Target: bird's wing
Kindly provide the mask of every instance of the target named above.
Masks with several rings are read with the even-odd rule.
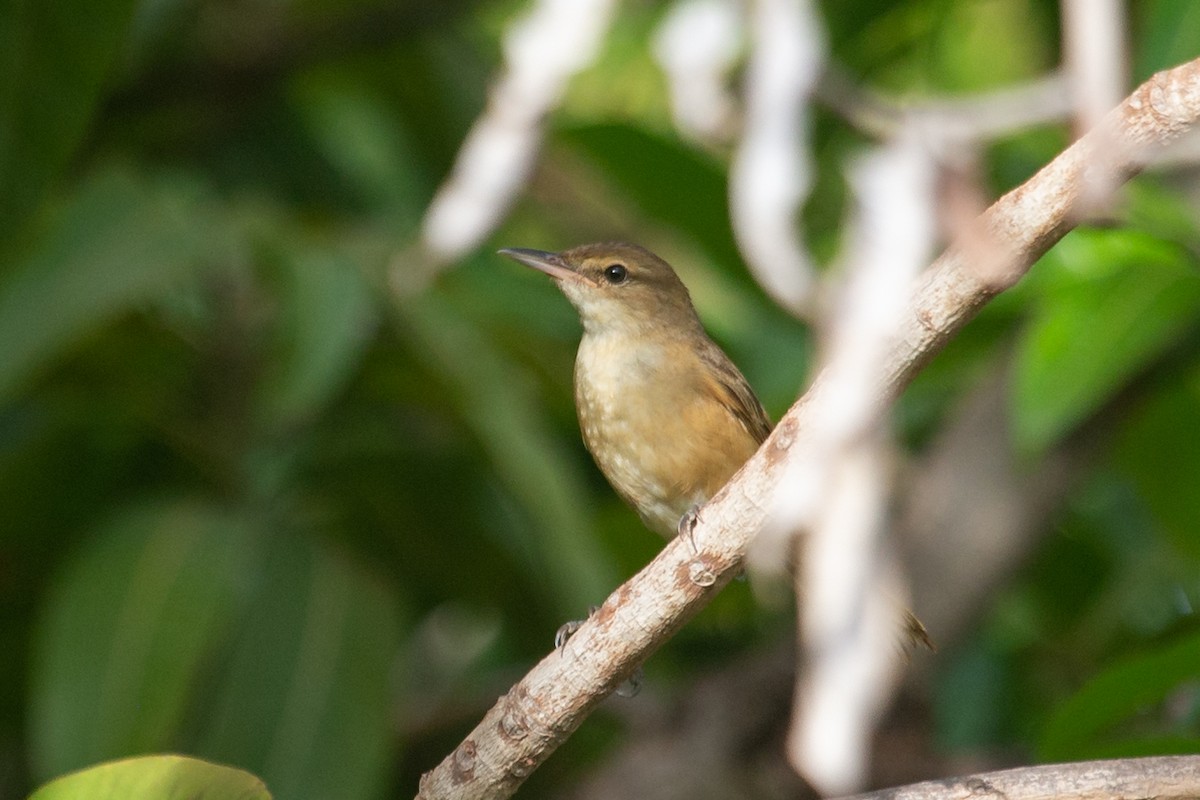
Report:
[[[702,358],[711,369],[708,373],[716,379],[715,393],[721,403],[754,439],[760,445],[771,432],[772,425],[763,407],[745,378],[733,363],[716,345],[712,345],[701,352]]]

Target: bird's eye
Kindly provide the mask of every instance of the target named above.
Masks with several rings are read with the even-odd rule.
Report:
[[[623,264],[615,263],[608,266],[604,269],[604,275],[606,280],[611,284],[618,284],[622,283],[626,280],[628,275],[627,269]]]

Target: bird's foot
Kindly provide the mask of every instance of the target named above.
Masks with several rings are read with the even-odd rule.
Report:
[[[695,540],[694,535],[694,531],[699,521],[699,514],[700,504],[694,504],[682,515],[678,523],[677,531],[677,535],[681,537],[685,537],[692,549],[693,553],[699,552]]]
[[[593,605],[589,607],[587,617],[582,620],[572,620],[565,623],[556,631],[554,639],[554,648],[561,651],[571,637],[578,631],[580,627],[598,611],[599,606]]]
[[[624,681],[616,687],[615,692],[618,696],[629,698],[636,696],[640,691],[643,683],[644,675],[643,668],[639,665],[631,674],[629,678]]]
[[[554,639],[554,647],[561,654],[567,642],[582,626],[586,620],[592,618],[600,607],[594,605],[589,607],[587,618],[583,620],[572,620],[564,624],[556,631]],[[640,665],[634,669],[629,678],[616,687],[615,693],[622,697],[633,697],[640,692],[644,676],[644,671]]]
[[[584,620],[572,620],[563,624],[556,632],[554,638],[554,649],[561,651],[571,636],[575,634],[584,622]]]

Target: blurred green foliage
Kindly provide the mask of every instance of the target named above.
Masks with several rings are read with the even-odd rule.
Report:
[[[1195,268],[1195,258],[1180,244],[1128,229],[1117,231],[1077,230],[1043,258],[1036,275],[1031,278],[1029,312],[1017,345],[1014,382],[1015,435],[1018,445],[1028,450],[1044,449],[1093,413],[1136,374],[1193,328],[1200,313],[1200,277]]]
[[[523,669],[546,652],[555,629],[643,564],[659,546],[607,487],[578,442],[569,389],[578,321],[550,283],[490,255],[497,246],[559,247],[599,238],[636,239],[675,260],[708,323],[778,418],[804,383],[809,334],[765,298],[740,265],[725,212],[726,153],[702,151],[673,134],[648,42],[666,6],[645,0],[625,4],[600,62],[578,79],[551,129],[534,183],[494,238],[419,294],[397,298],[387,275],[407,275],[419,216],[449,166],[500,61],[499,34],[523,3],[161,0],[47,3],[5,0],[0,13],[0,713],[0,797],[21,797],[41,782],[98,761],[149,752],[185,752],[254,771],[280,800],[404,796]],[[1194,605],[1200,601],[1200,276],[1200,228],[1186,182],[1143,177],[1130,189],[1120,228],[1074,232],[1015,291],[989,307],[920,378],[899,406],[900,433],[917,449],[983,373],[1011,370],[1014,447],[1031,461],[1074,435],[1098,435],[1102,454],[1021,576],[1003,590],[969,639],[939,657],[934,737],[948,750],[999,750],[1053,758],[1195,750],[1200,733],[1200,666]],[[1052,0],[842,0],[822,4],[833,56],[860,81],[903,98],[1000,86],[1050,71],[1058,60],[1058,11]],[[735,586],[650,664],[650,680],[674,685],[751,644],[788,636],[786,615],[754,608],[745,586]],[[815,193],[804,214],[805,234],[822,258],[836,253],[846,198],[840,171],[863,139],[823,110],[814,121]],[[1200,14],[1192,0],[1135,3],[1130,35],[1137,78],[1200,53]],[[983,167],[998,194],[1028,176],[1066,141],[1063,130],[1037,129],[994,145]],[[616,733],[601,720],[569,752],[578,763],[537,778],[528,793],[549,794],[603,754]]]

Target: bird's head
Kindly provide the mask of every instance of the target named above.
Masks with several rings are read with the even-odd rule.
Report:
[[[557,253],[521,248],[502,249],[499,253],[551,276],[579,313],[586,332],[596,332],[617,328],[634,331],[657,327],[690,329],[699,324],[687,289],[667,262],[642,247],[624,243],[599,243],[580,246]]]

